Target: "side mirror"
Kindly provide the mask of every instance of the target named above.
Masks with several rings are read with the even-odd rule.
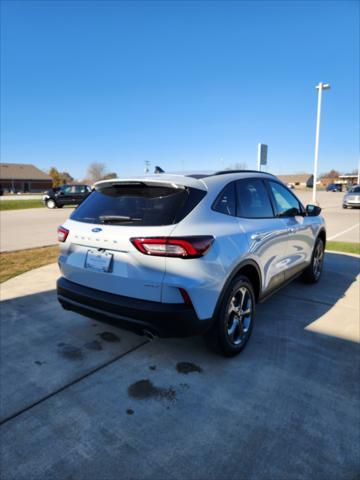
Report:
[[[310,204],[306,206],[306,212],[307,216],[316,216],[320,215],[321,212],[321,208],[320,207],[315,205]]]

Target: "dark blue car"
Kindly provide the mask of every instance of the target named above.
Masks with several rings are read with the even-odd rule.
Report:
[[[335,192],[341,192],[342,190],[342,186],[341,184],[337,184],[333,183],[334,184],[329,184],[326,189],[326,191]]]

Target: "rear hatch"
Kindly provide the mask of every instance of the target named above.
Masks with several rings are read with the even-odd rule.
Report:
[[[64,225],[69,232],[61,251],[60,262],[63,275],[69,280],[88,287],[120,295],[154,301],[162,301],[162,283],[165,272],[166,257],[145,255],[136,249],[130,239],[146,237],[169,237],[177,224],[183,218],[196,206],[206,193],[203,186],[198,182],[202,188],[195,188],[191,186],[151,180],[153,181],[120,181],[101,183],[96,186],[96,190],[74,211],[70,218]]]

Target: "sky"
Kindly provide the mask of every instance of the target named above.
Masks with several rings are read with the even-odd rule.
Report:
[[[313,168],[318,82],[329,82],[332,89],[323,93],[319,157],[319,172],[325,172],[332,168],[345,172],[357,168],[359,160],[359,2],[353,1],[134,1],[1,1],[1,158],[3,162],[32,163],[44,170],[54,166],[80,180],[85,177],[88,165],[93,162],[104,162],[108,170],[122,177],[143,174],[145,161],[150,162],[151,170],[158,164],[166,171],[222,169],[240,163],[251,169],[256,168],[257,143],[268,143],[268,171],[275,173],[311,172]]]

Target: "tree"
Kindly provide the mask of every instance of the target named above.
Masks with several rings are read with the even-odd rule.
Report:
[[[333,169],[328,172],[321,174],[320,178],[330,178],[335,179],[339,177],[340,173],[337,171]]]
[[[246,163],[236,163],[234,164],[229,166],[224,169],[226,170],[246,170],[247,168],[247,167]]]
[[[94,162],[89,165],[87,172],[87,178],[88,178],[93,182],[99,181],[100,180],[104,177],[106,173],[106,167],[104,163],[96,162]]]
[[[51,167],[49,171],[49,175],[51,176],[52,180],[53,187],[57,187],[61,185],[62,183],[61,179],[62,180],[60,172],[54,167]]]
[[[62,183],[64,184],[68,184],[74,182],[74,178],[67,172],[61,172],[60,174]]]
[[[109,173],[108,173],[102,177],[102,180],[112,179],[113,178],[117,178],[117,174],[115,172],[111,172]]]

